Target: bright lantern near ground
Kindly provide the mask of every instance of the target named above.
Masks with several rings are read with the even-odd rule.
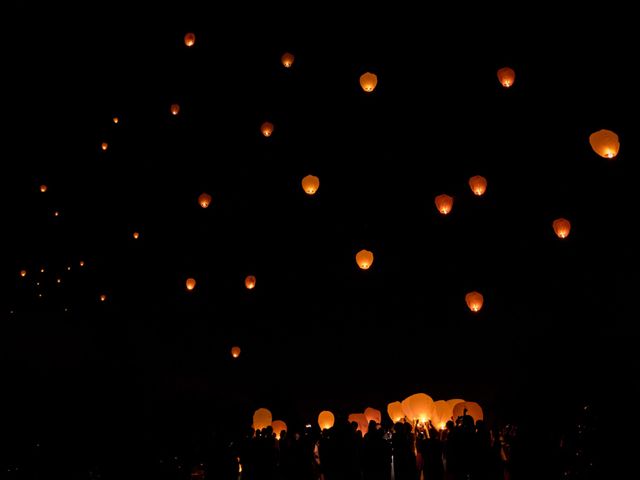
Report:
[[[589,136],[589,141],[593,150],[599,155],[605,158],[611,159],[617,156],[620,146],[618,135],[611,131],[603,129],[593,133]]]
[[[475,195],[480,196],[484,194],[486,190],[487,186],[487,180],[481,176],[477,175],[469,178],[469,185],[472,191]]]
[[[405,415],[402,406],[401,402],[396,401],[388,404],[387,408],[387,412],[392,421],[396,423],[403,419]]]
[[[188,291],[192,291],[195,288],[196,284],[196,280],[193,278],[188,278],[185,283],[186,284],[186,288]]]
[[[253,426],[254,430],[261,430],[267,427],[272,425],[272,414],[268,409],[264,408],[260,408],[254,412],[253,419]]]
[[[515,80],[515,71],[509,67],[505,67],[498,70],[497,73],[498,78],[503,87],[508,88],[514,84]]]
[[[466,294],[465,298],[467,305],[472,312],[476,312],[480,311],[483,305],[483,295],[478,292],[474,291]]]
[[[366,270],[370,268],[374,260],[374,256],[372,252],[367,250],[363,249],[356,254],[356,261],[358,265],[361,269]]]
[[[435,197],[435,204],[438,210],[441,214],[446,215],[451,211],[453,203],[453,197],[445,194],[442,194]]]
[[[564,239],[569,235],[571,227],[570,221],[563,218],[559,218],[553,221],[553,228],[556,234],[559,238]]]
[[[290,68],[292,65],[294,61],[294,55],[288,52],[287,52],[282,55],[281,59],[282,63],[285,68]]]
[[[306,175],[302,180],[302,187],[305,192],[309,195],[315,194],[319,187],[320,182],[318,177],[311,175]]]
[[[274,420],[271,425],[277,440],[280,440],[281,435],[282,431],[287,431],[287,426],[285,422],[281,420]]]

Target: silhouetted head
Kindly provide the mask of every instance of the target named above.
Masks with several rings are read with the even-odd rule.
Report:
[[[445,427],[446,425],[446,430],[451,431],[454,429],[455,425],[453,421],[452,420],[448,420],[450,421],[447,421]]]
[[[368,425],[368,429],[367,432],[371,434],[373,434],[376,432],[377,428],[377,424],[374,420],[370,420]]]

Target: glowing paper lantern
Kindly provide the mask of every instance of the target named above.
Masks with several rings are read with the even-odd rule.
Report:
[[[377,82],[377,75],[367,72],[360,76],[360,84],[363,90],[368,93],[372,92],[376,88]]]
[[[170,111],[172,115],[176,116],[179,114],[180,110],[180,105],[176,103],[177,104],[172,104],[170,107]]]
[[[285,422],[280,420],[274,420],[271,425],[274,433],[275,433],[277,441],[278,440],[280,440],[282,430],[283,431],[287,432],[287,426]]]
[[[484,194],[486,190],[487,186],[487,180],[483,177],[478,175],[470,178],[469,180],[469,184],[472,191],[475,195],[480,196]]]
[[[233,358],[238,358],[240,355],[241,351],[240,347],[236,346],[233,346],[231,349],[231,354]]]
[[[133,234],[133,238],[136,239],[140,238],[139,237],[139,232],[134,232]]]
[[[114,124],[118,124],[119,122],[119,118],[116,116],[115,115],[112,119],[112,120]]]
[[[84,261],[80,261],[79,263],[80,267],[82,267],[86,264],[85,263]]]
[[[466,414],[470,416],[474,419],[474,423],[479,420],[483,420],[483,413],[482,409],[478,403],[474,402],[461,402],[456,405],[453,410],[453,414],[454,418],[464,415],[464,410],[467,410]]]
[[[366,270],[370,268],[374,260],[374,256],[372,252],[363,249],[356,254],[356,261],[358,265],[361,269]]]
[[[566,219],[562,218],[559,218],[553,221],[553,228],[557,236],[562,239],[567,238],[570,232],[571,226],[570,222]]]
[[[103,142],[101,145],[101,149],[104,151],[106,151],[108,148],[108,144],[107,142]]]
[[[382,423],[381,422],[381,418],[382,416],[380,411],[374,408],[370,407],[369,407],[365,409],[364,414],[367,420],[367,422],[374,421],[378,424]]]
[[[253,426],[254,430],[260,430],[272,425],[272,414],[268,409],[264,408],[260,408],[254,412],[253,419]]]
[[[451,406],[452,410],[452,411],[456,404],[464,402],[464,400],[462,399],[451,399],[446,402]]]
[[[620,146],[618,135],[609,130],[602,129],[591,134],[589,138],[589,141],[593,150],[599,155],[605,158],[611,159],[615,157],[618,153]]]
[[[321,411],[318,417],[318,424],[321,430],[329,429],[333,427],[335,420],[333,413],[329,411]]]
[[[394,423],[398,422],[404,418],[405,414],[403,410],[401,402],[396,401],[391,403],[387,405],[387,412],[389,416]]]
[[[46,192],[48,187],[46,186],[48,185],[43,184],[40,186],[40,190],[43,194],[44,193]]]
[[[466,294],[465,299],[467,304],[469,308],[472,312],[479,312],[483,305],[483,295],[475,291],[471,292]]]
[[[453,197],[445,194],[442,194],[435,197],[435,204],[438,210],[441,214],[446,215],[451,211],[453,203]]]
[[[208,193],[202,193],[198,198],[199,205],[203,208],[208,208],[211,202],[212,198]]]
[[[432,399],[429,395],[422,393],[418,393],[413,395],[412,395],[406,399],[412,415],[412,420],[424,423],[430,419],[432,415],[433,403],[434,403]]]
[[[105,302],[107,298],[107,296],[105,294],[101,294],[99,298],[101,302]]]
[[[498,70],[497,73],[498,78],[503,87],[508,88],[514,84],[515,80],[515,71],[509,67],[505,67]]]
[[[319,187],[320,182],[318,177],[311,175],[306,175],[302,180],[302,187],[305,192],[309,195],[315,194]]]
[[[292,65],[294,61],[294,55],[288,52],[287,52],[282,55],[281,60],[282,63],[285,68],[290,68]]]
[[[184,36],[184,42],[187,47],[192,47],[195,43],[196,38],[194,33],[190,32]]]
[[[195,288],[196,284],[196,280],[193,278],[188,278],[185,283],[186,283],[186,288],[188,291],[192,291]]]
[[[363,435],[367,433],[368,429],[368,422],[366,416],[362,413],[356,413],[348,415],[348,420],[350,423],[355,421],[358,425],[357,430],[361,432]]]
[[[252,275],[250,275],[245,278],[245,285],[247,289],[251,290],[255,288],[256,282],[256,277]]]
[[[270,122],[264,122],[261,126],[261,133],[266,137],[270,137],[272,134],[274,130],[274,125]]]
[[[443,400],[439,400],[433,403],[432,416],[431,420],[433,424],[437,429],[444,430],[447,421],[451,420],[453,413],[453,406]]]
[[[20,275],[21,277],[25,277],[27,275],[27,271],[23,269],[23,270],[20,271]]]

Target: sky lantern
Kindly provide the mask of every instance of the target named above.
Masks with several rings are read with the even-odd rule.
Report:
[[[453,417],[456,418],[464,415],[464,411],[466,408],[466,414],[470,416],[474,419],[474,423],[479,420],[483,420],[483,413],[482,409],[478,403],[474,402],[461,402],[456,405],[453,410]]]
[[[365,92],[370,93],[376,88],[377,82],[377,75],[367,72],[360,76],[360,84],[362,88]]]
[[[170,106],[170,111],[172,115],[176,116],[179,114],[180,110],[180,105],[176,103],[175,103]]]
[[[287,432],[287,426],[285,422],[281,420],[274,420],[271,425],[274,433],[275,433],[277,441],[278,440],[280,440],[282,430],[283,431]]]
[[[20,276],[22,277],[26,277],[27,273],[27,271],[23,269],[23,270],[20,271]]]
[[[46,186],[48,185],[42,184],[39,189],[40,189],[40,192],[44,193],[46,192],[48,187]]]
[[[559,238],[564,239],[569,235],[571,227],[570,221],[563,218],[559,218],[553,221],[553,228],[556,234]]]
[[[57,210],[53,212],[54,217],[58,217],[60,215],[59,210],[58,212]]]
[[[473,291],[466,294],[465,299],[467,304],[469,308],[472,312],[476,312],[480,311],[483,305],[483,296],[480,292]]]
[[[356,422],[358,425],[357,430],[360,431],[364,436],[368,430],[368,421],[364,413],[355,413],[349,415],[348,418],[349,423]]]
[[[387,407],[387,412],[392,421],[396,423],[403,419],[405,415],[402,406],[401,402],[395,401],[396,402],[389,403]]]
[[[335,420],[333,413],[329,411],[321,411],[318,417],[318,424],[321,430],[329,429],[333,427]]]
[[[99,297],[99,298],[101,302],[105,302],[107,298],[106,294],[101,294]]]
[[[302,180],[302,187],[305,192],[309,195],[315,194],[319,187],[320,182],[318,177],[311,175],[306,175]]]
[[[440,430],[444,430],[447,421],[449,421],[453,415],[453,406],[443,400],[439,400],[433,403],[432,416],[431,420],[433,424],[436,428]]]
[[[364,270],[368,270],[371,266],[374,260],[374,256],[372,252],[363,249],[356,254],[356,261],[359,267]]]
[[[208,193],[204,192],[198,197],[198,202],[202,208],[208,208],[211,202],[212,198]]]
[[[445,194],[442,194],[435,197],[435,204],[438,210],[441,214],[446,215],[451,211],[453,203],[453,197]]]
[[[192,291],[195,288],[196,284],[196,280],[193,278],[188,278],[185,283],[186,283],[186,288],[188,291]]]
[[[190,32],[184,36],[184,42],[187,47],[192,47],[195,43],[196,37],[194,33]]]
[[[508,88],[514,84],[515,80],[515,71],[509,67],[505,67],[498,70],[497,73],[498,78],[503,87]]]
[[[266,137],[270,137],[272,134],[274,130],[274,125],[270,122],[266,121],[262,124],[260,129],[262,134]]]
[[[456,404],[464,402],[464,400],[462,399],[451,399],[446,401],[451,407],[453,411],[453,407],[454,408]]]
[[[80,267],[83,267],[85,264],[85,262],[81,260],[79,263]]]
[[[486,190],[487,186],[487,180],[481,176],[477,175],[469,178],[469,185],[472,191],[475,195],[480,196],[484,194]]]
[[[231,349],[231,354],[233,358],[238,358],[240,355],[241,351],[240,347],[236,346],[233,346]]]
[[[101,147],[102,150],[105,151],[108,149],[108,143],[106,142],[102,142]]]
[[[412,414],[412,420],[424,423],[430,419],[432,415],[433,403],[434,403],[432,399],[429,395],[422,393],[418,393],[413,395],[412,395],[406,399]]]
[[[591,134],[589,138],[589,141],[593,150],[599,155],[605,158],[611,159],[615,157],[618,153],[620,146],[618,135],[609,130],[602,129]]]
[[[112,120],[114,124],[118,124],[119,122],[119,118],[116,116],[115,115],[112,119]]]
[[[282,63],[285,68],[290,68],[292,65],[294,61],[294,55],[288,52],[287,52],[282,55],[281,60]]]
[[[272,425],[272,414],[268,409],[264,408],[260,408],[254,412],[253,419],[253,426],[254,430],[261,430],[267,427]]]
[[[371,420],[375,421],[375,423],[380,424],[382,416],[381,411],[371,407],[369,407],[365,409],[364,414],[368,422],[372,421]]]
[[[252,275],[248,275],[245,279],[245,287],[249,290],[251,290],[255,288],[256,284],[256,277]]]
[[[135,231],[137,232],[133,232],[133,237],[134,239],[138,239],[139,237],[139,232]]]

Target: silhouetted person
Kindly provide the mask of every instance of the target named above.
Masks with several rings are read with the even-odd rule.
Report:
[[[383,436],[383,431],[378,429],[375,421],[369,421],[368,430],[363,439],[362,458],[362,471],[364,480],[389,480],[390,476],[390,466],[391,462],[389,445]]]

